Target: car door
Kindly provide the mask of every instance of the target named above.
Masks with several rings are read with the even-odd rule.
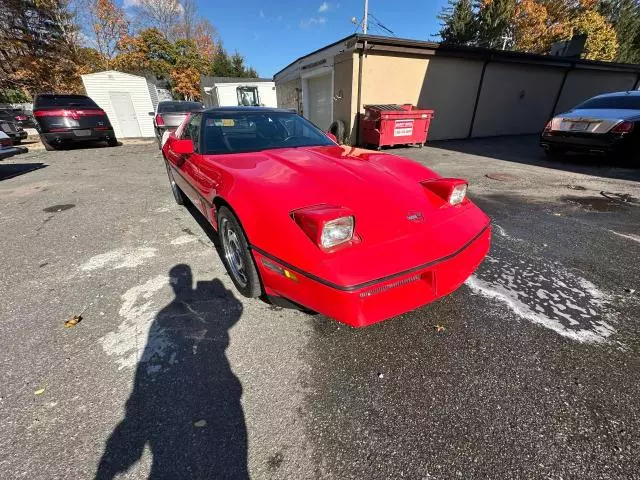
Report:
[[[198,190],[198,174],[194,170],[193,165],[193,157],[199,149],[201,114],[192,115],[180,134],[179,139],[184,140],[188,139],[192,141],[194,146],[194,153],[186,155],[177,153],[173,151],[170,143],[167,152],[170,161],[177,175],[174,175],[174,179],[182,191],[197,208],[203,211],[202,205],[201,196]]]
[[[208,217],[210,212],[206,209],[215,193],[217,180],[211,176],[211,166],[212,162],[207,160],[207,156],[203,154],[202,146],[204,140],[201,135],[205,135],[205,129],[202,124],[202,114],[194,114],[193,118],[198,118],[190,130],[190,134],[194,145],[194,153],[189,156],[186,161],[189,176],[193,185],[198,192],[199,198],[198,208]]]

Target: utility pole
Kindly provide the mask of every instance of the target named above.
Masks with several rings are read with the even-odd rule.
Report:
[[[368,25],[368,0],[364,0],[364,11],[363,24],[362,26],[363,30],[363,34],[367,35]]]

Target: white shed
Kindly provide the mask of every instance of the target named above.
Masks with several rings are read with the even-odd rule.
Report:
[[[202,76],[200,82],[201,91],[203,102],[207,107],[228,106],[256,106],[277,107],[277,103],[275,83],[272,79],[257,78],[213,77]]]
[[[158,100],[158,94],[155,85],[143,77],[116,71],[109,70],[81,76],[87,95],[91,98],[106,112],[118,138],[143,137],[154,137],[153,117],[148,114],[155,110]]]

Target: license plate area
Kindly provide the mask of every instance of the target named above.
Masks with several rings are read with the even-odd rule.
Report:
[[[74,135],[76,136],[83,137],[90,136],[92,131],[90,130],[92,129],[83,129],[81,130],[74,130]]]
[[[572,131],[586,131],[589,125],[589,122],[571,122],[569,126],[569,130]]]

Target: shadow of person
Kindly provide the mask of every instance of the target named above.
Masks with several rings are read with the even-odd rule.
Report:
[[[229,341],[228,331],[239,319],[242,313],[242,305],[219,280],[200,282],[192,289],[193,280],[190,266],[178,265],[170,270],[170,281],[175,294],[174,300],[157,314],[151,327],[145,348],[137,367],[133,390],[126,404],[126,415],[112,433],[106,444],[95,478],[101,480],[114,478],[116,474],[127,470],[140,459],[146,445],[153,456],[149,479],[247,479],[247,434],[241,402],[242,386],[232,371],[225,354]]]

